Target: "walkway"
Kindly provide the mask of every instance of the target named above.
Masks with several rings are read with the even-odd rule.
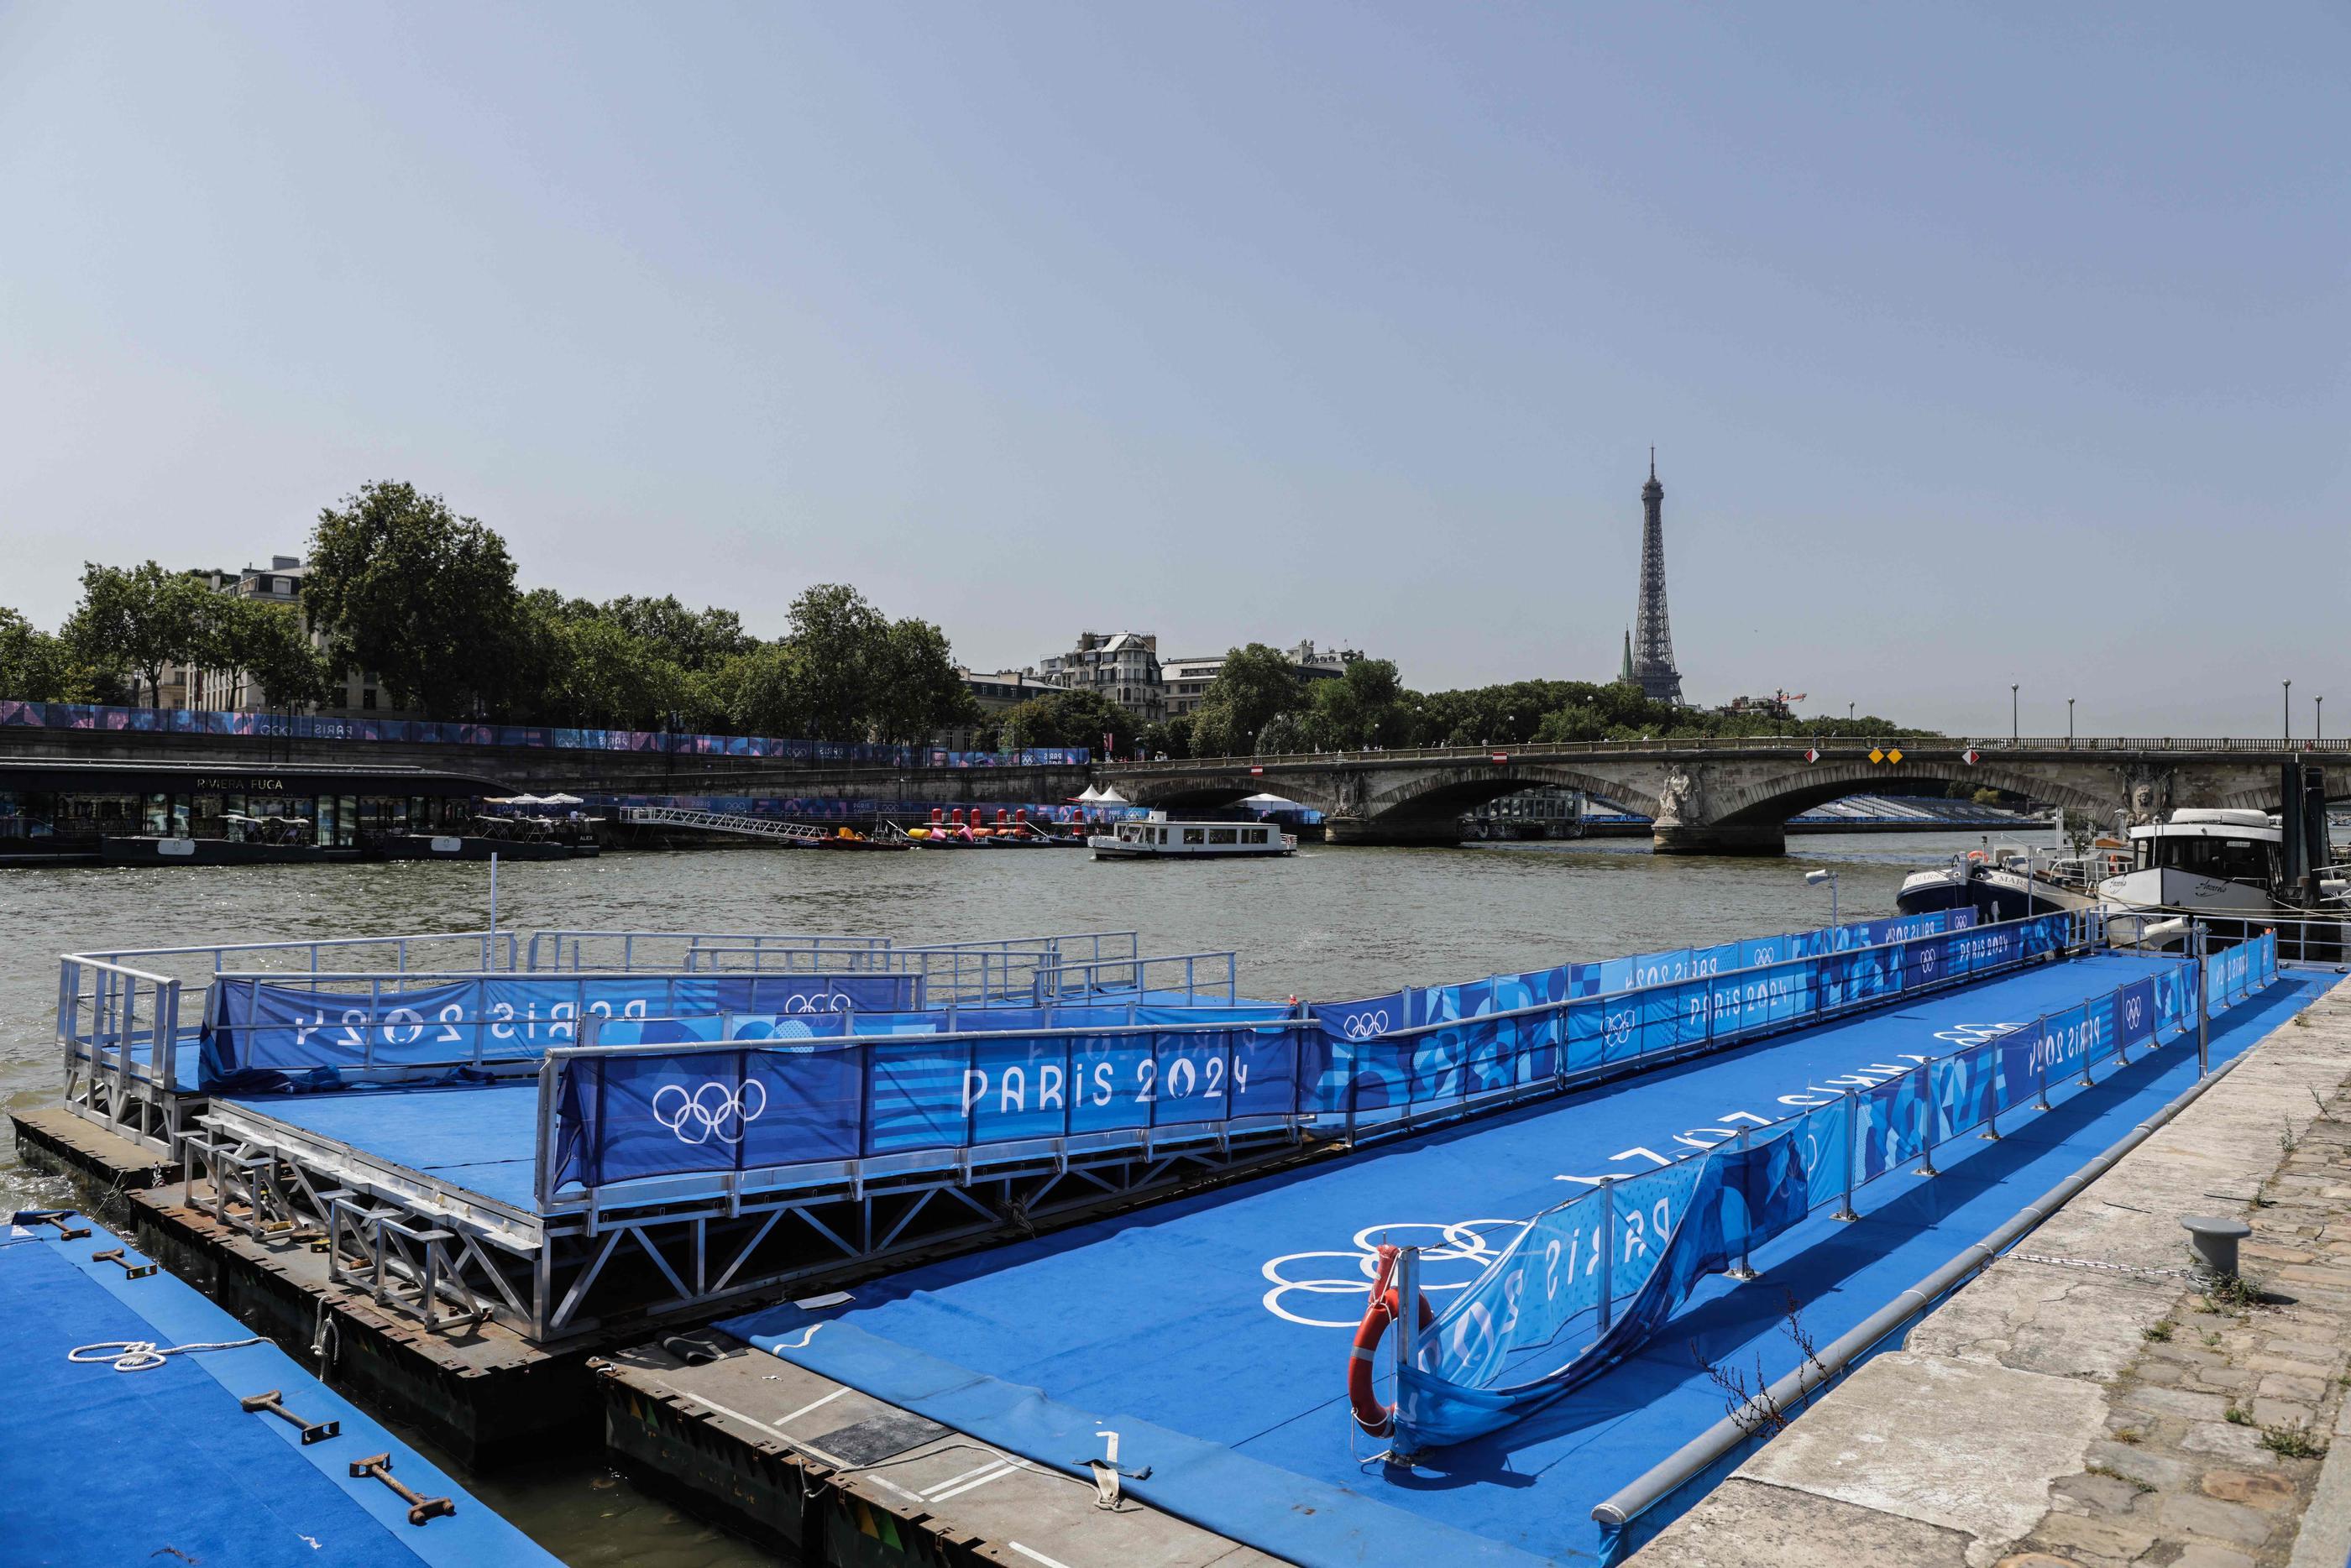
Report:
[[[1913,1331],[1904,1349],[1872,1360],[1758,1452],[1727,1482],[1631,1560],[1635,1568],[2101,1568],[2135,1563],[2178,1568],[2338,1568],[2351,1553],[2351,1443],[2344,1397],[2351,1318],[2351,987],[2336,987],[2049,1222]],[[2255,1231],[2241,1255],[2252,1298],[2209,1291],[2181,1272],[2189,1262],[2179,1215],[2241,1216]]]

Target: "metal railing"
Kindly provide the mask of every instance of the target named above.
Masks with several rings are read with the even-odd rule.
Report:
[[[2001,926],[1979,927],[1667,981],[1393,1031],[1362,1041],[1336,1040],[1305,1006],[1285,1019],[1179,1024],[1115,1023],[974,1032],[949,1028],[919,1035],[850,1035],[792,1041],[785,1048],[797,1057],[860,1054],[858,1127],[863,1139],[874,1127],[872,1062],[883,1057],[966,1048],[966,1085],[990,1041],[1064,1046],[1063,1075],[1072,1072],[1080,1044],[1136,1038],[1150,1043],[1149,1073],[1134,1102],[1150,1106],[1139,1121],[1092,1131],[1074,1131],[1075,1096],[1063,1107],[1066,1127],[1054,1135],[975,1142],[974,1104],[966,1098],[965,1141],[840,1158],[813,1158],[747,1168],[729,1165],[605,1184],[558,1199],[556,1156],[561,1078],[571,1064],[641,1057],[666,1061],[708,1054],[769,1055],[778,1049],[773,1041],[735,1039],[640,1044],[599,1044],[594,1023],[578,1044],[549,1047],[540,1072],[537,1189],[542,1207],[595,1208],[615,1200],[603,1187],[625,1187],[630,1202],[655,1202],[726,1182],[729,1192],[822,1178],[862,1183],[877,1176],[948,1165],[967,1173],[976,1162],[1136,1146],[1148,1155],[1173,1143],[1274,1130],[1296,1138],[1312,1128],[1352,1142],[1419,1130],[1434,1123],[1541,1096],[1861,1011],[2061,954],[2087,941],[2091,925],[2082,913],[2058,912]],[[1247,1076],[1235,1077],[1231,1036],[1289,1037],[1290,1101],[1281,1108],[1229,1119],[1192,1115],[1160,1060],[1162,1041],[1211,1033],[1228,1035],[1222,1079],[1237,1098]],[[1823,1002],[1816,986],[1811,1005],[1742,1023],[1738,1019],[1771,971],[1834,964],[1848,977],[1871,954],[1932,946],[1943,954],[1999,948],[2008,931],[2011,956],[1994,961],[1901,968],[1894,984]],[[1698,1034],[1654,1050],[1637,1049],[1570,1069],[1569,1012],[1641,1015],[1643,997],[1703,989]],[[1510,1073],[1504,1086],[1471,1091],[1467,1052],[1430,1074],[1462,1086],[1415,1098],[1419,1069],[1408,1042],[1434,1033],[1549,1023],[1556,1035],[1526,1039],[1479,1066]],[[1405,1043],[1402,1115],[1364,1116],[1365,1058],[1343,1052]],[[1307,1038],[1332,1039],[1333,1054],[1321,1078],[1309,1083]],[[2059,931],[2054,949],[2028,950],[2017,929],[2036,924]],[[1205,1094],[1213,1082],[1206,1066],[1193,1065],[1190,1083]],[[1539,1055],[1554,1064],[1538,1075],[1529,1070]],[[1770,997],[1775,1007],[1793,992]]]
[[[1865,758],[1872,748],[1896,745],[1923,759],[1946,760],[1967,749],[1989,755],[2017,753],[2173,753],[2276,756],[2308,752],[2332,753],[2351,751],[2351,740],[2148,737],[1957,737],[1890,732],[1865,739],[1820,736],[1799,732],[1772,736],[1661,738],[1655,740],[1500,742],[1488,745],[1346,750],[1197,758],[1150,763],[1108,762],[1096,770],[1112,775],[1171,772],[1227,772],[1252,767],[1348,764],[1374,765],[1402,762],[1489,762],[1499,754],[1512,762],[1538,762],[1548,756],[1612,756],[1720,752],[1801,754],[1816,748],[1825,760],[1848,754]]]
[[[113,962],[86,958],[61,967],[58,1002],[59,1034],[83,1046],[67,1059],[67,1104],[112,1129],[143,1141],[174,1135],[171,1090],[176,1080],[177,1054],[181,1042],[179,980]]]
[[[722,941],[783,955],[820,955],[839,959],[853,970],[859,956],[888,951],[893,944],[891,938],[809,933],[734,933],[631,929],[551,929],[530,932],[525,947],[525,968],[535,972],[576,972],[585,970],[681,973],[695,968],[695,953],[707,944]]]

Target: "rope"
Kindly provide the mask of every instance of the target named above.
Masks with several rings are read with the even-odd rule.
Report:
[[[261,1335],[235,1341],[204,1343],[162,1347],[147,1341],[101,1342],[70,1349],[67,1357],[70,1362],[82,1363],[110,1362],[116,1372],[131,1372],[159,1367],[172,1355],[244,1347],[264,1343]]]
[[[2052,1266],[2133,1274],[2160,1278],[2169,1277],[2192,1278],[2195,1271],[2188,1269],[2134,1265],[2100,1260],[2093,1260],[2039,1254],[2015,1251],[2003,1255],[2011,1259]]]

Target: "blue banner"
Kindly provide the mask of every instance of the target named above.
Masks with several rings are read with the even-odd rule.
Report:
[[[1673,1166],[1590,1191],[1536,1217],[1416,1340],[1410,1366],[1400,1372],[1396,1416],[1402,1449],[1448,1444],[1496,1430],[1549,1403],[1639,1348],[1700,1280],[1865,1181],[1932,1160],[1935,1146],[1989,1121],[2005,1108],[2038,1101],[2044,1085],[2087,1077],[2095,1066],[2175,1037],[2193,1023],[2164,997],[2192,983],[2196,966],[2185,962],[1908,1070],[1886,1071],[1873,1086],[1801,1111],[1740,1143],[1719,1143]],[[1924,973],[1907,960],[1859,966],[1855,950],[1839,950],[1818,961],[1844,991],[1876,983],[1876,974]],[[1953,933],[1940,955],[2029,954],[2040,949],[2040,934],[2022,930],[1970,948],[1970,933]],[[2242,962],[2245,986],[2257,990],[2275,952],[2248,942]],[[2211,973],[2216,989],[2237,981],[2227,964]],[[1927,945],[1905,938],[1903,952]],[[1582,1346],[1562,1356],[1561,1343]]]
[[[789,1017],[921,1008],[924,999],[920,975],[860,973],[826,976],[628,975],[624,976],[491,975],[408,988],[377,983],[366,989],[328,977],[278,981],[229,978],[214,982],[203,1033],[198,1086],[207,1091],[261,1092],[334,1086],[360,1071],[459,1074],[463,1069],[537,1061],[549,1046],[580,1044],[582,1018],[626,1022],[756,1012]]]

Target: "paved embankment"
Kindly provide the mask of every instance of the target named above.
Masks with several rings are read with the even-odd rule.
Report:
[[[1730,1479],[1630,1561],[1638,1568],[1790,1568],[1865,1563],[1876,1568],[2091,1568],[2128,1563],[2178,1568],[2337,1567],[2351,1554],[2351,1441],[2344,1395],[2351,1339],[2351,981],[2345,981],[2259,1044],[2239,1065],[2052,1220],[1919,1324],[1902,1348],[1869,1362],[1759,1450]],[[2253,1229],[2241,1255],[2242,1290],[2218,1288],[2192,1273],[2181,1216],[2241,1217]]]

